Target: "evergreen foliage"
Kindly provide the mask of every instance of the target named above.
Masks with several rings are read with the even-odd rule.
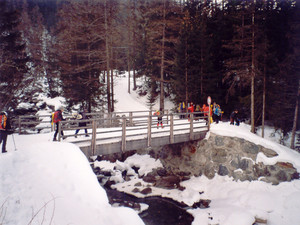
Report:
[[[87,105],[90,111],[92,107],[98,107],[102,105],[105,98],[104,83],[101,83],[101,71],[105,70],[105,31],[103,34],[104,26],[104,8],[103,4],[95,2],[91,2],[87,4],[82,2],[71,2],[63,6],[59,12],[59,16],[57,26],[57,46],[62,84],[63,92],[70,106],[77,104]]]
[[[26,74],[28,69],[26,64],[28,60],[28,58],[25,52],[25,44],[21,37],[21,32],[17,29],[20,22],[20,13],[8,5],[5,0],[1,0],[0,3],[0,108],[15,108],[19,102],[18,103],[18,99],[22,94],[22,90],[26,85],[23,81],[27,74]]]
[[[0,13],[0,55],[1,63],[0,67],[1,107],[8,105],[17,105],[22,88],[39,77],[45,80],[48,87],[47,91],[51,97],[63,94],[71,105],[80,104],[88,104],[89,108],[103,106],[108,110],[113,110],[113,79],[112,70],[117,69],[121,70],[134,69],[140,75],[146,75],[145,83],[149,88],[149,107],[159,98],[162,103],[165,95],[171,95],[176,105],[183,101],[203,105],[209,95],[225,111],[223,119],[235,108],[239,108],[241,117],[248,119],[253,111],[255,126],[268,121],[286,133],[293,128],[299,83],[299,2],[291,0],[258,0],[254,1],[238,0],[233,1],[197,0],[189,0],[182,4],[177,1],[165,0],[64,1],[46,2],[29,1],[28,6],[23,2],[1,0]],[[22,23],[20,27],[20,16],[14,8],[22,11]],[[25,66],[30,56],[30,70]],[[108,70],[111,75],[104,77]],[[133,89],[137,88],[134,81]],[[255,106],[253,110],[252,106],[253,100]]]

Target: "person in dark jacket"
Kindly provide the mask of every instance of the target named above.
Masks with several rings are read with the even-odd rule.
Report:
[[[162,119],[163,121],[163,111],[160,107],[160,110],[158,110],[152,115],[156,115],[158,119],[157,123],[157,127],[158,129],[160,124],[162,128],[164,128],[163,123]]]
[[[83,111],[78,113],[76,117],[77,120],[86,120],[87,118],[86,114],[87,110],[85,108]],[[79,122],[79,127],[85,127],[87,126],[87,123],[85,122]],[[89,137],[88,133],[87,128],[85,128],[85,136],[88,137]],[[77,129],[75,133],[75,138],[77,138],[77,134],[79,133],[80,129]]]
[[[53,113],[52,117],[52,121],[55,125],[55,131],[53,139],[53,141],[57,141],[57,139],[56,139],[59,129],[59,122],[63,120],[64,120],[62,113],[63,112],[63,108],[61,107],[59,108],[58,109],[58,110]],[[61,130],[61,135],[63,138],[64,140],[64,134],[62,128]]]
[[[2,142],[2,153],[6,153],[7,152],[6,149],[7,135],[12,133],[11,125],[10,122],[10,118],[8,116],[7,112],[3,111],[0,114],[0,145]]]
[[[235,110],[231,113],[230,118],[230,125],[234,125],[234,122],[236,122],[235,125],[239,126],[240,122],[239,118],[238,117],[238,110]]]

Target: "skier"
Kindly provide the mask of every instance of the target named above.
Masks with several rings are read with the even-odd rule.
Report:
[[[87,110],[85,109],[81,112],[80,112],[76,115],[76,119],[79,120],[86,120],[87,118],[86,114]],[[80,122],[79,125],[79,127],[85,127],[87,126],[87,123],[85,122]],[[89,137],[88,133],[87,128],[85,128],[85,136],[88,137]],[[78,134],[80,129],[77,129],[75,133],[75,138],[77,138],[77,134]]]
[[[238,118],[238,110],[236,109],[231,113],[230,118],[230,125],[234,125],[234,122],[236,122],[235,125],[238,126],[239,126],[240,120]]]
[[[2,153],[6,153],[7,152],[6,149],[7,136],[8,134],[12,134],[12,131],[9,117],[8,116],[7,112],[3,111],[0,114],[0,145],[2,142]]]
[[[59,122],[63,120],[64,120],[62,113],[63,111],[63,107],[59,107],[57,111],[55,111],[52,115],[52,122],[56,125],[55,129],[54,138],[53,136],[53,141],[57,141],[56,137],[57,137],[58,132],[59,128]],[[64,139],[65,139],[64,136],[63,132],[61,129],[61,134],[63,138]]]

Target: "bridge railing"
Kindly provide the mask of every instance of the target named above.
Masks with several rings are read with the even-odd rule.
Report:
[[[131,126],[139,124],[143,124],[148,123],[143,116],[147,116],[150,112],[152,113],[153,111],[135,111],[129,112],[114,112],[110,113],[96,112],[86,114],[88,118],[93,119],[104,119],[99,121],[99,125],[106,127],[112,127],[116,126],[119,121],[119,118],[125,116],[128,118],[128,122]],[[15,127],[19,134],[26,133],[40,133],[42,130],[53,131],[55,127],[51,123],[51,114],[47,114],[45,115],[30,115],[20,116],[12,121]],[[73,127],[81,121],[74,119],[72,114],[63,114],[64,118],[68,121],[70,121],[70,123]],[[138,117],[136,116],[141,116],[140,120],[135,119],[133,123],[133,117]],[[169,114],[169,110],[164,110],[164,112],[167,116]],[[166,121],[168,124],[168,117],[166,117]]]
[[[157,116],[154,116],[152,111],[148,111],[148,115],[133,116],[130,111],[127,117],[123,112],[118,115],[110,117],[94,118],[85,120],[75,121],[75,122],[86,123],[86,126],[79,126],[73,123],[74,121],[66,120],[59,123],[58,141],[62,138],[70,138],[67,140],[80,146],[90,146],[93,155],[97,145],[117,142],[121,142],[121,151],[123,152],[127,150],[126,145],[127,141],[132,140],[147,139],[147,147],[151,146],[152,139],[161,136],[169,136],[169,143],[174,143],[174,138],[177,134],[184,133],[189,133],[190,140],[194,140],[194,133],[209,130],[208,116],[204,116],[204,112],[175,114],[164,114],[163,119],[163,124],[164,128],[157,127]],[[72,137],[84,135],[86,133],[78,133],[76,136],[74,131],[78,129],[88,129],[89,138],[79,139],[72,138]],[[187,115],[189,119],[180,119],[180,117]],[[61,130],[64,130],[64,137],[61,136]],[[112,126],[106,126],[106,124],[110,124]]]

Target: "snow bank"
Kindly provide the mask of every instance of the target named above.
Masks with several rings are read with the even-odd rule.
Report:
[[[20,225],[29,224],[32,219],[32,224],[75,224],[80,225],[87,224],[91,225],[108,224],[116,225],[125,224],[144,224],[135,211],[128,208],[113,208],[108,202],[106,193],[99,183],[86,158],[79,148],[72,144],[64,143],[56,143],[50,142],[44,139],[51,139],[52,134],[44,135],[16,136],[16,142],[18,145],[18,151],[11,151],[11,139],[9,138],[8,148],[9,152],[5,154],[0,154],[0,206],[0,220],[6,225]]]

